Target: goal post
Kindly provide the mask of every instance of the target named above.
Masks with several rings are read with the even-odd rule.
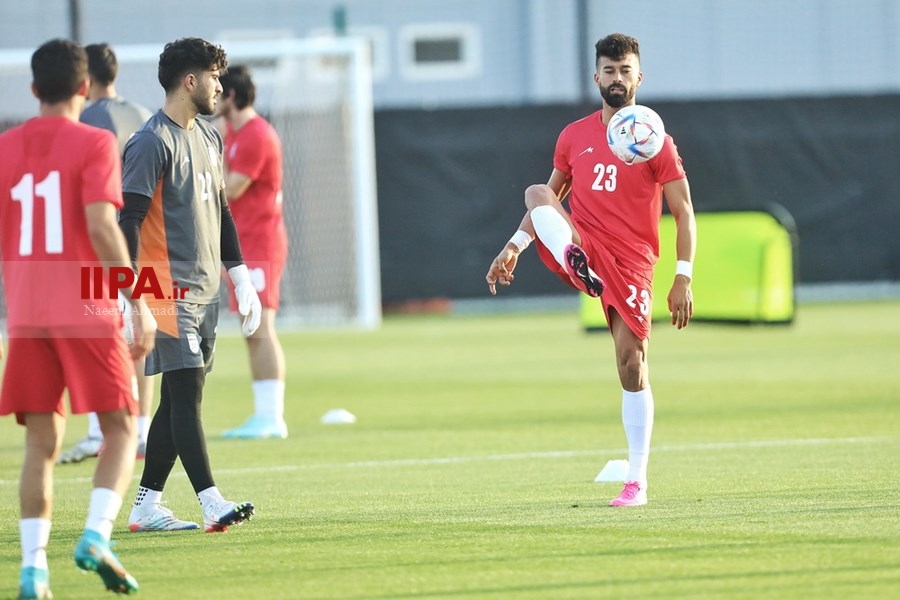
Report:
[[[359,37],[333,37],[308,39],[242,40],[221,42],[231,64],[246,64],[257,88],[256,110],[271,122],[282,142],[284,157],[284,215],[290,246],[288,260],[282,282],[279,325],[288,328],[343,327],[374,329],[382,324],[371,62],[369,43]],[[158,60],[165,43],[113,46],[120,66],[116,84],[118,93],[155,111],[162,106],[165,94],[157,79]],[[0,131],[37,114],[37,102],[30,93],[30,59],[33,49],[0,50]]]

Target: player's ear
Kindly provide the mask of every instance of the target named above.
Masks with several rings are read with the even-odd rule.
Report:
[[[39,97],[38,92],[34,83],[33,81],[31,84],[31,91],[34,97],[39,99]]]
[[[636,87],[640,87],[643,77],[643,73],[639,71],[637,79],[637,82]]]
[[[194,87],[196,86],[197,80],[196,76],[192,73],[187,73],[183,79],[183,84],[189,91],[193,91]]]
[[[89,88],[90,80],[85,78],[80,85],[76,93],[76,95],[87,97]]]

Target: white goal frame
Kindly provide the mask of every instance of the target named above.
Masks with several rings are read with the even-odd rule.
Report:
[[[352,283],[335,290],[327,300],[299,304],[285,288],[291,276],[289,260],[282,286],[282,303],[278,319],[291,330],[323,327],[347,327],[370,330],[378,328],[382,322],[371,59],[369,44],[363,38],[343,37],[215,42],[224,46],[230,64],[248,64],[257,87],[257,110],[271,121],[282,138],[285,155],[285,179],[288,184],[291,147],[285,137],[291,133],[279,129],[280,117],[299,107],[305,111],[329,111],[330,119],[340,119],[339,136],[328,135],[330,142],[337,138],[342,183],[347,187],[348,198],[303,198],[299,201],[330,205],[336,202],[346,202],[340,213],[347,220],[339,226],[347,229],[347,256],[344,262],[352,272],[334,274],[352,278]],[[127,98],[155,110],[161,106],[165,94],[156,79],[156,66],[164,44],[114,45],[119,64],[118,91]],[[37,102],[30,93],[30,58],[34,49],[0,50],[0,77],[4,83],[4,98],[0,98],[0,120],[7,124],[23,121],[37,114]],[[324,262],[309,269],[326,285],[330,279],[329,264]],[[286,219],[292,255],[301,251]],[[305,94],[304,82],[321,82],[314,93]],[[140,86],[132,78],[140,76]],[[285,205],[294,200],[286,197]]]

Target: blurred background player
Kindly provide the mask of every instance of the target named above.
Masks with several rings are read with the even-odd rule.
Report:
[[[137,129],[152,116],[152,112],[145,107],[125,99],[118,94],[115,84],[118,73],[118,62],[112,47],[106,42],[84,46],[88,56],[88,65],[90,77],[90,86],[88,92],[88,103],[79,118],[82,122],[109,130],[116,135],[120,151],[123,152],[126,143]]]
[[[150,110],[118,95],[115,85],[118,69],[118,63],[115,53],[108,43],[85,45],[88,61],[88,70],[90,77],[87,99],[88,103],[80,117],[81,122],[111,131],[117,138],[120,156],[130,136],[153,114]],[[139,394],[139,411],[137,419],[137,458],[143,459],[152,406],[153,390],[153,378],[144,375],[144,357],[134,362]],[[103,438],[97,415],[93,412],[88,414],[88,431],[85,437],[77,441],[73,447],[59,456],[58,463],[75,463],[98,455],[103,445]]]
[[[123,162],[124,206],[118,219],[134,262],[154,268],[160,280],[177,282],[187,295],[147,301],[160,317],[156,345],[146,362],[146,374],[162,373],[159,404],[151,422],[143,471],[129,520],[131,531],[166,531],[198,528],[196,523],[180,520],[161,504],[163,491],[176,460],[180,460],[200,503],[205,531],[225,531],[228,526],[248,520],[254,512],[253,503],[226,501],[215,484],[210,466],[201,415],[204,385],[214,359],[222,265],[229,271],[239,302],[239,312],[245,316],[241,332],[248,337],[258,329],[262,310],[242,256],[235,226],[224,193],[223,141],[215,127],[197,115],[212,115],[221,92],[220,73],[228,67],[224,49],[199,38],[183,38],[167,44],[159,58],[158,79],[165,91],[165,103],[126,144]]]
[[[216,112],[224,122],[225,191],[239,236],[242,254],[250,271],[251,279],[263,305],[260,329],[246,339],[253,382],[254,414],[239,426],[222,433],[225,438],[259,439],[264,438],[287,438],[288,432],[284,417],[285,368],[283,351],[275,327],[276,314],[279,305],[280,285],[288,250],[287,235],[283,220],[282,193],[282,146],[276,131],[254,108],[256,90],[247,66],[234,65],[220,79],[223,90]],[[237,311],[236,299],[231,296],[231,310]]]
[[[676,223],[677,268],[667,300],[673,323],[679,330],[688,325],[693,311],[691,283],[693,261],[696,245],[696,224],[686,175],[672,137],[667,135],[661,152],[649,161],[628,166],[614,156],[606,141],[606,124],[620,108],[635,104],[636,92],[642,81],[638,39],[621,34],[612,34],[596,42],[594,80],[602,99],[602,109],[567,126],[558,137],[549,183],[529,186],[524,196],[527,210],[518,230],[490,265],[486,278],[491,293],[496,294],[496,285],[510,285],[520,252],[537,236],[539,256],[545,265],[569,285],[593,297],[600,297],[614,343],[618,374],[622,389],[622,418],[629,450],[629,468],[623,491],[609,503],[613,506],[639,506],[647,503],[647,470],[654,412],[647,359],[651,319],[653,269],[659,254],[659,225],[664,197]],[[560,203],[568,198],[570,213]]]
[[[103,297],[89,300],[81,297],[81,266],[131,267],[125,241],[116,221],[116,209],[122,205],[120,158],[115,138],[109,132],[77,123],[88,89],[87,56],[81,47],[68,40],[52,40],[39,47],[32,56],[33,92],[40,102],[39,115],[0,136],[0,241],[2,245],[4,286],[8,308],[9,352],[0,397],[0,415],[15,414],[18,423],[25,425],[25,454],[20,481],[22,565],[18,598],[51,598],[47,552],[51,527],[54,464],[65,430],[63,394],[67,389],[72,413],[97,412],[107,448],[96,464],[85,529],[75,548],[74,559],[80,569],[97,572],[108,589],[121,594],[138,590],[138,584],[110,550],[110,536],[131,478],[135,460],[134,381],[132,360],[148,352],[155,342],[155,324],[143,300],[130,300],[133,286],[126,291],[134,312],[135,339],[130,353],[121,333],[122,321],[105,279]],[[85,311],[88,301],[98,310]],[[39,201],[44,210],[32,209]]]

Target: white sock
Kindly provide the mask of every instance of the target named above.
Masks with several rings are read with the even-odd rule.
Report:
[[[94,439],[103,439],[103,435],[102,431],[100,427],[98,416],[95,412],[90,412],[92,413],[88,413],[88,420],[89,424],[88,431],[88,437]]]
[[[647,484],[647,468],[649,459],[650,443],[654,419],[654,403],[651,389],[648,387],[637,392],[630,392],[623,389],[622,404],[622,418],[629,449],[629,465],[627,481],[638,481],[644,489]]]
[[[146,443],[149,431],[151,420],[150,416],[138,416],[136,421],[138,438],[138,443]]]
[[[259,380],[253,381],[252,386],[254,396],[255,414],[261,417],[278,421],[282,420],[284,416],[284,392],[285,386],[284,381],[273,379],[267,380]]]
[[[50,519],[36,518],[27,518],[19,520],[22,554],[22,567],[33,567],[43,569],[48,569],[47,554],[47,546],[49,542],[51,523]]]
[[[531,210],[530,215],[537,236],[545,247],[550,251],[561,267],[565,267],[565,261],[564,252],[566,245],[572,243],[572,232],[567,220],[551,205],[540,205]]]
[[[201,506],[205,506],[218,501],[225,500],[216,486],[212,486],[201,491],[197,495]]]
[[[158,491],[143,487],[139,487],[133,505],[135,507],[144,507],[153,505],[157,505],[161,503],[162,491]]]
[[[110,538],[113,526],[122,504],[122,498],[115,491],[105,488],[93,488],[91,494],[88,515],[85,525],[85,529],[94,531],[100,534],[107,542]]]

